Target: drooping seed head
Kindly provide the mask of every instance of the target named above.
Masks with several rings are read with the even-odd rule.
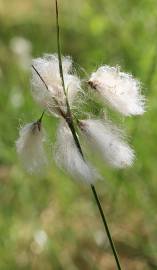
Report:
[[[80,128],[90,144],[91,147],[101,153],[101,155],[104,159],[111,167],[120,168],[124,168],[132,165],[133,164],[134,156],[134,152],[126,142],[125,143],[124,137],[122,133],[118,128],[114,126],[109,122],[104,122],[100,120],[93,119],[90,119],[86,120],[81,120],[79,123]]]
[[[42,128],[41,123],[40,121],[36,121],[38,122],[29,123],[24,126],[20,129],[19,136],[18,140],[16,142],[16,146],[17,152],[22,163],[25,169],[30,173],[36,173],[40,172],[47,163],[47,160],[43,144],[44,140],[43,132]]]
[[[96,72],[92,73],[92,74],[89,80],[89,85],[99,93],[99,94],[104,100],[107,103],[113,108],[117,111],[126,116],[133,115],[139,115],[143,114],[145,110],[144,106],[145,102],[145,98],[141,94],[141,86],[139,81],[133,78],[133,76],[125,73],[121,72],[119,67],[110,67],[106,65],[105,66],[101,66]]]
[[[46,109],[51,113],[60,116],[60,112],[67,113],[67,108],[66,99],[63,88],[59,70],[59,63],[57,55],[44,55],[44,58],[38,58],[33,60],[33,65],[40,75],[40,77],[35,70],[33,70],[32,77],[32,93],[34,98],[40,105]],[[70,105],[72,107],[78,92],[81,90],[81,81],[76,75],[72,73],[72,61],[70,57],[62,57],[63,73],[64,77],[65,89],[67,93],[67,97]],[[41,76],[45,83],[45,85],[41,79]],[[47,89],[45,86],[46,83]]]
[[[73,178],[77,180],[81,180],[87,184],[91,184],[95,182],[96,180],[100,179],[100,176],[92,166],[88,163],[84,161],[77,147],[71,132],[69,128],[65,122],[62,122],[59,127],[58,129],[57,136],[57,141],[55,149],[55,159],[58,166],[65,169]]]

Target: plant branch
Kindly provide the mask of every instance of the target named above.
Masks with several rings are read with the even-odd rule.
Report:
[[[62,62],[61,52],[60,39],[60,35],[59,16],[58,2],[59,1],[55,0],[56,8],[56,19],[57,37],[57,41],[58,55],[59,65],[60,75],[62,82],[63,89],[66,99],[67,107],[68,117],[66,120],[69,127],[71,131],[77,147],[84,161],[84,156],[78,137],[75,128],[71,111],[67,96],[66,90],[65,87],[63,71]],[[113,242],[105,216],[100,202],[95,188],[94,185],[91,185],[91,188],[97,205],[103,222],[104,226],[105,229],[111,246],[115,260],[117,265],[117,269],[120,270],[121,270],[121,268],[118,256]]]

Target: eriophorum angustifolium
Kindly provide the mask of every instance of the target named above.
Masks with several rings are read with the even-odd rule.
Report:
[[[124,168],[132,165],[134,158],[134,152],[130,147],[124,140],[122,132],[115,126],[111,123],[107,121],[105,121],[94,119],[86,119],[88,120],[84,120],[80,121],[80,127],[82,131],[82,132],[86,137],[91,147],[100,152],[102,157],[111,167],[120,168]]]
[[[74,70],[71,57],[62,57],[63,72],[66,92],[65,93],[60,75],[58,55],[53,54],[51,55],[45,55],[41,58],[34,59],[32,67],[32,94],[34,98],[38,103],[51,118],[53,116],[59,119],[59,125],[57,133],[57,140],[53,156],[58,166],[66,170],[74,178],[78,180],[81,179],[85,183],[92,184],[97,180],[101,178],[99,174],[93,166],[88,163],[80,153],[72,134],[70,127],[70,123],[72,118],[77,129],[77,133],[78,139],[80,134],[88,140],[89,146],[97,150],[101,155],[105,162],[112,167],[121,168],[125,168],[132,165],[135,157],[134,151],[128,144],[122,131],[108,120],[104,119],[99,119],[99,115],[88,114],[88,118],[80,119],[79,114],[84,115],[80,111],[80,102],[84,103],[84,98],[89,90],[85,87],[88,85],[82,85],[81,81]],[[130,75],[121,72],[119,68],[106,66],[101,67],[88,78],[88,83],[92,89],[106,101],[106,103],[125,116],[129,115],[144,114],[144,98],[141,94],[140,83]],[[17,151],[22,158],[23,163],[28,171],[32,172],[40,170],[42,163],[45,164],[46,160],[44,152],[42,134],[42,122],[40,118],[40,126],[38,121],[32,124],[28,124],[20,130],[20,138],[16,141]],[[68,103],[71,109],[75,108],[78,115],[69,114],[68,107]]]
[[[47,85],[48,89],[45,88],[40,78],[35,71],[33,71],[32,78],[32,93],[35,100],[44,108],[52,114],[60,116],[63,114],[66,114],[67,110],[66,103],[66,98],[63,91],[61,77],[60,78],[58,58],[56,54],[52,55],[45,54],[43,58],[38,58],[33,60],[33,64],[44,80]],[[78,78],[76,74],[72,73],[72,59],[69,57],[62,57],[62,61],[64,76],[65,87],[67,90],[67,97],[71,108],[72,106],[77,94],[81,89],[81,82],[79,78]]]
[[[41,119],[38,120],[38,121],[27,124],[20,128],[20,134],[19,138],[16,142],[17,153],[18,153],[24,167],[29,173],[37,172],[41,171],[46,164],[47,164],[47,160],[45,152],[43,142],[44,144],[44,137],[42,128],[41,123]]]
[[[89,85],[97,91],[104,100],[106,102],[117,111],[126,116],[133,115],[140,115],[144,113],[144,104],[145,98],[141,94],[141,89],[140,82],[132,77],[130,74],[127,74],[123,72],[121,72],[119,67],[110,67],[106,65],[105,66],[101,66],[96,72],[92,73],[92,74],[89,80]]]
[[[65,168],[74,178],[82,180],[87,183],[94,183],[95,181],[96,180],[100,178],[99,174],[96,171],[90,164],[84,161],[77,147],[71,131],[65,121],[64,121],[60,123],[57,134],[57,140],[55,148],[55,159],[58,166],[61,167]]]

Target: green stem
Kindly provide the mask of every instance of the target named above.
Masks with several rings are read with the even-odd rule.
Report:
[[[77,147],[81,155],[84,160],[84,155],[79,141],[75,128],[71,111],[65,87],[63,71],[62,62],[61,52],[60,39],[60,35],[59,16],[58,2],[59,1],[55,0],[56,8],[56,19],[57,37],[57,45],[58,53],[59,67],[60,75],[62,82],[63,90],[66,98],[67,108],[67,118],[66,120],[69,127],[71,131]],[[118,270],[121,270],[121,268],[118,256],[113,242],[105,216],[100,202],[95,188],[94,185],[91,185],[91,188],[96,202],[105,228],[111,247],[114,255]]]
[[[59,15],[58,2],[59,1],[55,0],[56,8],[56,21],[57,37],[57,49],[58,53],[59,67],[60,76],[62,81],[63,90],[66,97],[67,98],[66,90],[65,88],[64,77],[63,73],[62,58],[61,52],[60,37],[60,32],[59,19]]]
[[[94,185],[91,185],[91,188],[95,199],[97,203],[97,205],[99,209],[100,214],[105,228],[109,241],[112,249],[112,251],[114,255],[118,270],[121,270],[122,269],[120,263],[118,255],[113,241],[109,228],[106,217],[105,217],[101,204],[99,199],[95,188]]]

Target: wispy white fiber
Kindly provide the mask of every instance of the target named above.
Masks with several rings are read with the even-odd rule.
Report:
[[[144,107],[145,100],[144,96],[141,95],[141,89],[140,82],[132,77],[132,75],[127,74],[120,71],[119,67],[110,67],[106,65],[105,66],[101,66],[96,72],[92,73],[92,74],[89,80],[89,84],[90,84],[92,88],[96,89],[99,93],[109,105],[122,114],[126,116],[133,115],[139,115],[143,114],[145,110]]]
[[[73,178],[77,180],[81,180],[86,183],[88,184],[92,184],[93,183],[100,178],[99,174],[96,171],[90,164],[85,162],[82,157],[76,145],[71,132],[69,128],[66,123],[62,122],[59,127],[58,129],[57,136],[57,140],[55,150],[55,159],[58,166],[65,169]]]
[[[44,80],[47,85],[49,90],[48,91],[40,78],[37,73],[33,69],[32,80],[32,92],[33,96],[38,103],[52,113],[60,115],[60,111],[65,112],[67,111],[66,102],[59,71],[58,56],[54,54],[55,55],[46,55],[42,58],[38,58],[33,60],[33,64]],[[67,56],[68,57],[62,57],[63,72],[64,76],[65,87],[67,94],[68,100],[71,107],[72,107],[77,94],[81,89],[81,82],[79,78],[74,74],[72,74],[72,62],[71,58]]]
[[[44,138],[41,123],[37,122],[33,122],[35,123],[29,123],[24,126],[20,129],[19,136],[18,140],[16,142],[16,146],[17,152],[22,163],[25,169],[30,173],[36,173],[40,172],[47,163],[47,160],[46,155],[44,149],[44,144],[43,146]]]
[[[119,129],[108,122],[104,122],[100,120],[90,119],[88,120],[81,120],[80,123],[80,127],[82,131],[86,136],[91,146],[99,151],[104,159],[110,166],[120,168],[124,168],[132,165],[134,158],[134,152],[124,140],[122,133]]]

